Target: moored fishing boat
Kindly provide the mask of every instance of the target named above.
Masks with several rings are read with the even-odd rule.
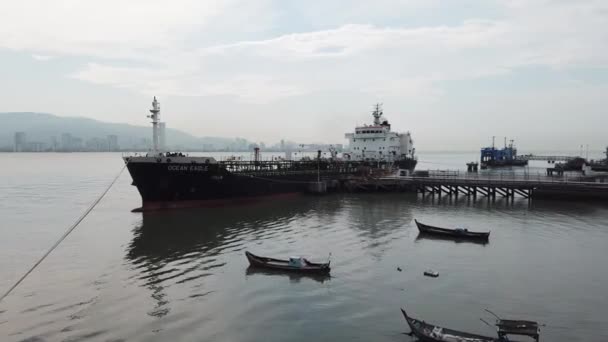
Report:
[[[510,320],[502,319],[487,309],[485,310],[496,317],[497,337],[491,337],[469,333],[442,327],[432,324],[410,317],[402,307],[401,311],[411,331],[410,334],[424,342],[515,342],[508,337],[508,335],[515,335],[526,336],[531,338],[538,342],[540,334],[539,325],[537,322],[524,320]],[[483,323],[489,324],[482,319]]]
[[[269,269],[293,272],[304,273],[326,274],[330,272],[330,260],[326,263],[313,263],[302,257],[291,257],[287,260],[276,259],[272,258],[257,256],[247,251],[246,250],[245,254],[250,263],[251,266],[256,267],[260,267]]]
[[[403,315],[411,330],[411,334],[418,338],[420,341],[427,342],[491,342],[508,341],[501,338],[497,338],[463,332],[434,325],[408,316],[405,310],[401,309]]]
[[[441,228],[424,224],[415,220],[414,220],[421,234],[427,234],[458,239],[466,239],[486,241],[489,239],[490,232],[473,232],[467,230],[469,229],[459,228],[453,229]]]

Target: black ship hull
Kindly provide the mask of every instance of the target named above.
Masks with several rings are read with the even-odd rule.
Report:
[[[203,165],[167,163],[130,163],[127,167],[142,198],[142,209],[156,209],[195,206],[201,205],[207,202],[222,200],[240,200],[254,197],[303,192],[309,182],[316,180],[316,175],[308,174],[288,176],[275,176],[268,179],[248,174],[237,174],[229,172],[216,164]]]
[[[413,158],[406,158],[395,162],[395,163],[399,169],[403,169],[408,170],[411,172],[413,172],[417,164],[417,159]]]
[[[140,160],[125,158],[129,172],[142,198],[142,210],[153,210],[184,207],[210,206],[236,202],[258,200],[262,197],[274,197],[304,193],[318,180],[336,183],[350,178],[384,172],[390,172],[395,168],[405,168],[412,170],[416,164],[416,159],[403,160],[399,163],[373,163],[312,161],[304,162],[268,162],[200,163],[185,158],[180,162],[173,161],[167,162],[167,158]]]

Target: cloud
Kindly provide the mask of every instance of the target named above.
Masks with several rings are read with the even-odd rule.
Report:
[[[463,64],[468,64],[467,59],[460,58],[462,50],[484,47],[503,33],[503,24],[483,21],[469,21],[459,26],[404,29],[385,28],[368,25],[347,25],[334,29],[313,32],[283,35],[267,40],[247,41],[198,49],[189,52],[183,51],[169,59],[170,63],[160,63],[154,67],[119,67],[92,63],[72,76],[77,79],[139,91],[147,94],[197,96],[233,96],[246,101],[265,102],[313,91],[326,90],[368,90],[379,95],[386,91],[393,94],[410,95],[431,94],[432,82],[459,77],[477,77],[503,71],[491,67],[463,73]],[[428,64],[431,59],[436,59],[436,64]],[[421,85],[430,91],[420,90]]]
[[[54,54],[83,55],[94,57],[147,59],[148,55],[155,56],[164,50],[177,49],[193,34],[197,34],[208,29],[212,34],[213,29],[220,27],[226,28],[238,24],[237,20],[241,19],[243,9],[257,12],[267,4],[265,0],[258,1],[256,6],[248,5],[242,0],[207,0],[203,1],[191,0],[133,0],[127,1],[115,0],[93,1],[67,0],[56,0],[51,2],[42,0],[0,1],[0,47],[16,50],[32,50],[43,51]],[[196,38],[210,39],[200,36]],[[225,15],[231,12],[235,14]]]
[[[505,0],[494,2],[501,15],[499,19],[466,19],[457,24],[405,27],[350,23],[330,28],[297,33],[284,33],[267,38],[225,42],[226,37],[257,36],[247,32],[253,28],[271,31],[281,9],[280,4],[262,1],[255,5],[243,0],[181,0],[168,6],[166,1],[124,1],[86,2],[73,0],[47,1],[25,0],[18,2],[4,2],[0,7],[4,29],[0,35],[0,46],[14,49],[43,51],[48,53],[82,55],[104,60],[89,63],[71,76],[79,80],[133,90],[147,94],[195,96],[228,96],[254,102],[265,102],[321,90],[363,90],[381,96],[385,94],[435,97],[442,93],[437,87],[443,81],[464,80],[499,75],[526,65],[543,65],[560,68],[582,65],[608,66],[608,51],[604,43],[608,37],[608,4],[595,0],[573,2]],[[384,0],[373,15],[391,17],[391,8],[397,8],[409,15],[419,9],[440,10],[439,2]],[[362,20],[367,3],[355,1],[344,14],[322,14],[325,27],[332,21]],[[121,66],[120,59],[128,59],[130,67]],[[310,8],[320,8],[313,3]]]
[[[563,19],[564,9],[550,9],[540,23],[511,2],[506,9],[510,16],[501,20],[467,20],[458,25],[405,28],[383,27],[373,25],[350,24],[335,28],[310,32],[284,34],[273,38],[215,45],[189,50],[181,50],[153,68],[117,68],[107,65],[90,65],[73,76],[89,82],[125,87],[147,93],[192,96],[231,96],[245,101],[264,102],[321,90],[363,91],[378,96],[402,96],[435,98],[441,94],[440,82],[474,79],[505,74],[516,68],[531,65],[544,65],[554,67],[565,67],[588,63],[608,66],[606,48],[586,49],[581,48],[600,40],[604,32],[578,26],[579,33],[570,33],[571,38],[565,39],[561,26],[553,23]],[[603,20],[592,12],[588,12],[589,22]]]
[[[42,55],[34,54],[33,53],[32,58],[39,61],[46,61],[50,60],[54,58],[53,56],[46,55]]]

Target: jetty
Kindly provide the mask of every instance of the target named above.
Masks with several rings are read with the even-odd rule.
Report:
[[[527,155],[521,155],[517,157],[518,160],[533,161],[547,161],[550,163],[554,163],[558,161],[566,162],[574,160],[578,158],[582,158],[583,157],[576,156],[554,155],[539,155],[529,154]]]
[[[594,177],[577,176],[573,177],[551,177],[540,175],[515,174],[481,175],[455,171],[451,172],[431,173],[426,172],[424,176],[413,176],[401,177],[395,176],[361,179],[352,179],[342,183],[346,191],[391,191],[414,192],[424,195],[437,196],[443,195],[453,197],[463,196],[475,198],[480,197],[485,197],[489,199],[523,197],[521,198],[582,199],[608,200],[608,174]]]

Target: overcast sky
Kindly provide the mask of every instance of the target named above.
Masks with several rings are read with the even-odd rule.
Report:
[[[545,149],[577,149],[582,143],[601,150],[608,142],[608,0],[408,0],[343,1],[225,0],[87,0],[3,0],[0,4],[0,111],[34,111],[145,125],[152,96],[158,96],[167,125],[197,135],[239,137],[270,142],[285,138],[305,142],[343,142],[344,133],[370,120],[373,103],[383,102],[386,117],[396,130],[412,132],[418,150],[476,149],[491,142],[491,135],[514,137],[521,151]]]

